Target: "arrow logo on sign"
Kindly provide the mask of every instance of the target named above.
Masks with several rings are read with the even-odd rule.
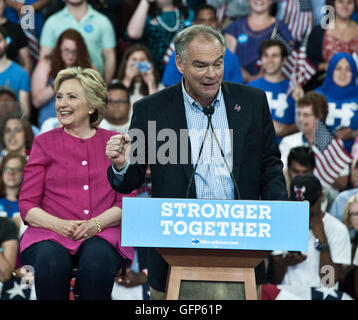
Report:
[[[200,242],[198,239],[193,239],[192,242],[192,244],[194,244],[198,245]]]

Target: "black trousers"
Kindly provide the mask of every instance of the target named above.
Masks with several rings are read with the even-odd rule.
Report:
[[[72,269],[77,267],[76,280],[76,290],[81,300],[110,300],[115,278],[120,268],[125,268],[125,260],[113,247],[113,246],[103,239],[98,237],[93,237],[85,240],[75,255],[71,255],[64,246],[58,243],[50,240],[36,243],[27,248],[21,255],[21,260],[24,265],[31,265],[34,269],[35,286],[36,294],[38,300],[68,300],[70,291],[70,280],[72,276]]]

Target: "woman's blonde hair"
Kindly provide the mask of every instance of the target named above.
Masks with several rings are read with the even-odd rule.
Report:
[[[350,219],[349,211],[350,207],[350,205],[354,203],[358,203],[358,194],[354,194],[356,195],[351,196],[347,202],[345,206],[344,213],[343,222],[347,227],[348,229],[352,229],[352,225]]]
[[[85,92],[86,98],[89,104],[89,108],[94,110],[94,113],[90,115],[90,122],[93,127],[97,127],[103,119],[107,109],[108,97],[107,88],[105,83],[102,77],[99,72],[93,69],[87,68],[84,69],[79,67],[71,67],[63,70],[58,73],[54,82],[54,89],[56,93],[64,81],[71,79],[77,79],[80,83]]]

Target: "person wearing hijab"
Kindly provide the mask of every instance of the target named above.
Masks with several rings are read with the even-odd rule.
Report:
[[[334,55],[329,62],[327,72],[322,86],[316,89],[317,92],[323,94],[327,99],[329,107],[329,111],[325,123],[332,132],[336,134],[336,136],[343,140],[346,149],[350,154],[358,125],[358,86],[356,85],[357,71],[357,67],[353,58],[350,54],[343,52],[339,52]]]

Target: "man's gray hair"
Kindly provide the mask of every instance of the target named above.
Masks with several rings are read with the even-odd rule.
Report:
[[[210,41],[218,40],[222,46],[224,53],[226,49],[226,42],[224,37],[221,32],[211,27],[203,25],[194,25],[188,28],[187,28],[182,31],[175,37],[174,42],[176,56],[177,54],[184,63],[186,59],[186,51],[187,47],[192,40],[200,35]]]

